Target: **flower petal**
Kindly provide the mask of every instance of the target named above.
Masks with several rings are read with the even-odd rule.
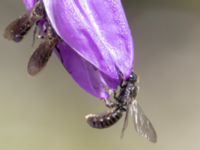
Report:
[[[99,72],[95,67],[85,60],[72,49],[66,44],[64,43],[62,43],[58,45],[59,50],[57,50],[57,53],[67,71],[68,71],[76,82],[84,89],[89,93],[96,97],[104,99],[108,98],[110,96],[107,91],[107,89],[116,89],[119,84],[119,81],[117,80],[112,79],[106,76]]]
[[[38,0],[23,0],[23,2],[27,10],[28,10],[32,9],[37,1]]]
[[[59,0],[43,0],[46,11],[50,21],[55,30],[60,37],[82,57],[93,65],[102,72],[111,77],[119,80],[119,71],[126,78],[130,75],[133,65],[133,44],[130,30],[122,7],[121,0]]]

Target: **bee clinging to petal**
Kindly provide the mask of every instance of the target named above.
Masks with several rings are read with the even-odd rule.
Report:
[[[157,137],[156,132],[152,124],[145,114],[144,113],[141,107],[138,103],[136,99],[137,94],[138,92],[138,88],[136,85],[137,79],[137,75],[133,72],[128,79],[121,84],[120,89],[118,95],[115,91],[114,98],[115,102],[108,102],[107,105],[111,110],[102,114],[90,114],[86,116],[86,119],[89,125],[94,128],[100,128],[100,129],[109,127],[115,124],[121,118],[123,113],[126,113],[125,116],[124,122],[121,134],[121,138],[122,136],[123,138],[124,132],[128,124],[128,114],[131,113],[131,116],[133,120],[136,132],[140,135],[145,137],[146,138],[150,141],[154,143],[157,141]]]

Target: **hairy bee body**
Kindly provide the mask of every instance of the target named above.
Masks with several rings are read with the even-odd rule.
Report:
[[[117,122],[117,121],[121,119],[123,114],[123,110],[119,109],[120,108],[116,108],[110,111],[106,112],[105,112],[101,114],[90,114],[86,116],[86,119],[89,125],[94,128],[102,129],[107,128],[111,126]]]

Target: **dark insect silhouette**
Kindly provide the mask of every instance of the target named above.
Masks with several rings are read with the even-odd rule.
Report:
[[[47,26],[46,34],[45,35],[43,39],[44,39],[44,42],[41,42],[39,46],[34,52],[30,58],[28,64],[27,69],[29,74],[31,75],[35,75],[41,71],[46,65],[48,61],[51,56],[53,51],[55,48],[57,44],[59,39],[58,37],[53,30],[51,26]]]
[[[120,89],[118,93],[118,95],[115,91],[114,98],[114,102],[107,101],[105,105],[111,109],[111,110],[107,112],[100,114],[90,114],[86,116],[86,119],[89,125],[94,128],[98,128],[101,129],[109,127],[116,123],[122,116],[124,112],[126,113],[121,135],[122,138],[124,133],[124,132],[127,127],[128,123],[128,116],[130,112],[134,123],[135,129],[138,134],[145,137],[146,138],[150,141],[154,143],[157,141],[157,137],[156,132],[153,126],[150,121],[144,113],[141,107],[136,100],[136,97],[138,92],[138,88],[136,85],[137,79],[137,75],[134,73],[132,73],[129,78],[120,85]]]
[[[31,11],[27,11],[24,15],[14,21],[9,25],[7,27],[5,30],[4,37],[7,39],[12,40],[16,42],[20,42],[28,32],[35,23],[36,25],[38,21],[42,21],[44,24],[44,28],[43,26],[42,32],[38,37],[43,40],[38,47],[34,52],[30,58],[28,63],[27,70],[30,75],[35,75],[41,71],[46,65],[48,61],[51,56],[53,51],[56,47],[58,43],[59,39],[57,35],[54,31],[49,22],[46,18],[45,16],[46,16],[45,10],[42,2],[38,1],[32,9]],[[34,35],[33,42],[34,43],[37,30],[37,26],[34,31]]]
[[[12,40],[16,42],[20,42],[28,32],[35,23],[44,17],[45,14],[44,11],[42,3],[39,0],[31,11],[28,11],[23,15],[19,18],[10,23],[5,30],[4,35],[5,38],[9,40]]]

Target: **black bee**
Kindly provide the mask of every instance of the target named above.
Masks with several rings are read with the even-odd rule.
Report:
[[[44,12],[43,4],[39,1],[35,4],[35,5],[33,9],[30,11],[28,11],[23,15],[19,18],[15,20],[11,23],[9,24],[5,30],[4,37],[9,40],[12,40],[16,42],[20,42],[27,33],[31,28],[34,24],[35,23],[41,19],[44,18],[45,13]]]
[[[85,117],[87,121],[87,122],[91,127],[101,129],[107,128],[111,126],[116,123],[116,122],[122,118],[123,112],[120,108],[117,107],[113,109],[113,110],[99,114],[90,114]]]
[[[122,130],[121,137],[122,137],[126,128],[128,124],[128,118],[129,112],[130,112],[133,119],[136,132],[140,135],[145,137],[146,138],[150,141],[154,143],[157,141],[157,137],[156,132],[153,126],[149,120],[144,113],[141,107],[138,103],[135,98],[136,98],[138,92],[138,88],[136,85],[137,79],[137,75],[134,73],[132,73],[129,78],[125,81],[120,86],[119,94],[114,93],[114,102],[110,102],[108,101],[106,102],[106,106],[110,108],[111,110],[102,114],[90,114],[86,116],[86,119],[89,125],[94,128],[98,128],[101,129],[109,127],[116,123],[122,116],[124,112],[126,113],[124,122]]]
[[[43,40],[38,47],[34,52],[30,58],[27,66],[27,70],[30,75],[35,75],[43,69],[47,63],[53,51],[57,46],[59,39],[57,35],[54,31],[49,22],[46,18],[46,13],[42,2],[38,1],[35,5],[31,11],[27,11],[24,15],[14,21],[9,25],[7,27],[5,30],[4,37],[9,40],[12,40],[16,42],[20,42],[28,32],[35,23],[36,25],[38,21],[42,20],[43,23],[44,21],[44,29],[41,29],[42,33],[38,36]],[[37,32],[36,28],[35,28],[33,41],[34,41],[36,32]]]

